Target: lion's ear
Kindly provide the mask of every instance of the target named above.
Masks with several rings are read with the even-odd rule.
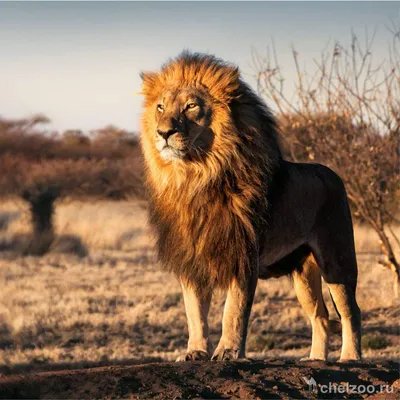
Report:
[[[155,95],[154,94],[156,87],[159,82],[159,78],[157,73],[151,72],[142,72],[141,71],[140,76],[142,80],[142,89],[141,93],[147,97],[151,97]]]

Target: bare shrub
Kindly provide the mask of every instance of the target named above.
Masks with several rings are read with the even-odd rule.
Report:
[[[387,232],[396,219],[399,190],[400,83],[400,35],[393,29],[393,39],[387,59],[378,64],[374,62],[372,54],[373,38],[367,38],[364,47],[356,35],[352,34],[350,46],[347,48],[336,42],[329,52],[322,52],[320,60],[314,60],[316,67],[314,74],[309,74],[306,67],[301,68],[300,54],[293,48],[293,58],[297,73],[296,89],[293,100],[288,98],[284,85],[286,80],[277,58],[275,47],[263,59],[255,53],[254,58],[259,92],[271,100],[279,111],[279,118],[285,152],[287,157],[295,161],[312,162],[320,162],[327,165],[337,172],[343,179],[354,216],[368,223],[378,235],[383,256],[378,261],[393,272],[395,297],[399,298],[400,270],[399,262],[393,249],[393,243]],[[392,235],[395,241],[399,239]]]

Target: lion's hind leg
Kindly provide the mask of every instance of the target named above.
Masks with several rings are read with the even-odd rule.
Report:
[[[321,274],[311,253],[306,259],[301,267],[294,270],[292,274],[296,295],[303,309],[310,320],[312,328],[312,344],[309,358],[317,360],[326,360],[328,353],[328,346],[330,327],[329,314],[323,299],[322,290]],[[336,321],[331,321],[331,325],[335,322]]]
[[[355,360],[361,360],[361,314],[356,299],[357,266],[354,251],[346,245],[336,247],[332,242],[326,240],[326,242],[321,240],[315,252],[313,250],[325,281],[328,285],[331,296],[337,310],[340,316],[342,328],[342,347],[340,361]],[[342,243],[339,239],[339,245]]]
[[[340,361],[355,360],[361,360],[361,314],[356,299],[356,290],[358,270],[355,251],[351,218],[344,190],[341,200],[336,198],[335,202],[321,212],[321,219],[312,241],[311,247],[323,277],[329,288],[334,303],[341,318],[342,332],[342,347]]]

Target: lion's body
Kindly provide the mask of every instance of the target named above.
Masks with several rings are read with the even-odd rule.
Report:
[[[200,358],[209,352],[207,314],[213,288],[229,289],[224,319],[223,336],[214,355],[216,359],[243,356],[248,320],[257,280],[292,273],[298,297],[313,325],[313,348],[310,355],[316,358],[326,358],[328,319],[320,288],[321,273],[330,286],[333,297],[343,317],[344,342],[342,358],[359,358],[358,308],[354,298],[357,275],[351,218],[343,185],[339,177],[326,167],[318,165],[288,163],[282,159],[274,119],[264,104],[240,78],[237,69],[211,56],[186,53],[165,65],[160,73],[143,75],[143,91],[146,100],[143,121],[142,144],[147,169],[147,181],[150,197],[150,222],[155,230],[160,261],[182,281],[190,335],[187,358]]]
[[[319,164],[312,164],[292,163],[283,161],[271,185],[268,197],[267,228],[263,233],[260,247],[260,278],[277,277],[290,273],[297,267],[302,265],[301,259],[312,252],[315,236],[323,221],[323,229],[330,233],[330,242],[333,248],[338,241],[337,232],[343,234],[344,227],[350,230],[345,234],[348,235],[347,248],[341,249],[348,253],[352,253],[353,239],[351,216],[347,206],[346,194],[342,183],[339,177],[329,169]],[[336,219],[332,213],[336,211],[328,203],[342,203],[339,212],[340,219]],[[292,254],[289,266],[285,258]],[[295,254],[299,254],[300,260],[296,263]],[[330,217],[330,222],[326,220]]]

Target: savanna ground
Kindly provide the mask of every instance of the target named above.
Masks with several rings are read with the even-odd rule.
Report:
[[[173,276],[164,272],[156,263],[153,243],[146,221],[145,204],[134,201],[82,203],[64,201],[56,206],[55,224],[58,237],[49,253],[43,257],[23,256],[23,251],[30,234],[29,216],[24,204],[10,201],[0,206],[0,370],[4,379],[20,373],[72,369],[98,366],[142,364],[153,361],[172,361],[185,351],[187,332],[183,301],[179,285]],[[400,355],[399,336],[400,307],[393,300],[391,273],[376,262],[379,251],[376,234],[368,227],[356,226],[355,233],[359,270],[358,300],[363,316],[363,354],[365,359],[380,363],[389,360],[398,360]],[[311,329],[297,301],[289,277],[277,280],[259,281],[249,328],[248,356],[255,359],[281,359],[280,369],[286,369],[284,360],[295,360],[308,355],[311,342]],[[215,345],[221,332],[221,322],[224,296],[216,292],[210,314],[211,339]],[[332,336],[330,358],[335,361],[339,356],[341,341],[340,336]],[[326,301],[331,315],[337,318],[325,287]],[[158,374],[165,374],[160,363]],[[115,368],[111,374],[119,374]]]

